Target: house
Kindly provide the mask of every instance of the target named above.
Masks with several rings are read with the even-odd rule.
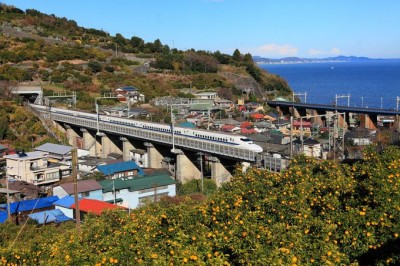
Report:
[[[0,187],[0,195],[2,195],[6,200],[8,195],[9,198],[9,202],[16,202],[21,200],[21,195],[20,191],[9,189]]]
[[[79,172],[87,173],[91,173],[100,165],[104,165],[113,161],[114,161],[114,159],[106,158],[99,158],[92,156],[84,156],[78,158],[78,166]]]
[[[75,202],[75,197],[73,196],[66,196],[54,202],[53,205],[54,205],[56,210],[59,210],[63,212],[68,218],[73,219],[74,215],[74,209],[71,208],[71,207]],[[78,200],[83,199],[80,197],[78,197]]]
[[[107,115],[117,117],[129,117],[129,118],[133,117],[137,118],[138,117],[149,117],[150,114],[149,111],[143,108],[139,107],[130,107],[128,110],[127,106],[113,106],[115,107],[107,108],[102,108],[102,111]]]
[[[126,87],[122,87],[118,88],[115,90],[117,94],[118,100],[121,102],[127,102],[127,99],[129,99],[129,102],[132,103],[143,102],[145,101],[145,97],[144,94],[140,93],[139,89],[132,86],[124,86]]]
[[[130,208],[137,208],[139,205],[148,201],[156,201],[164,196],[176,196],[176,181],[167,174],[154,174],[156,175],[133,178],[125,180],[120,178],[112,180],[103,180],[99,182],[103,188],[103,200],[107,202],[116,203],[122,206]]]
[[[148,167],[148,160],[147,151],[142,149],[133,149],[131,150],[130,151],[130,157],[138,166],[143,167]]]
[[[16,221],[17,224],[24,221],[28,218],[28,214],[34,213],[46,210],[50,210],[54,209],[53,202],[57,201],[59,198],[56,196],[51,196],[47,197],[28,200],[26,200],[10,203],[10,212],[12,219]],[[8,206],[6,204],[3,210],[7,211]]]
[[[241,134],[245,135],[256,134],[258,133],[257,130],[256,130],[253,128],[241,128]]]
[[[79,202],[80,220],[83,221],[85,217],[88,213],[97,215],[101,215],[103,212],[107,211],[120,209],[121,210],[126,210],[123,207],[109,203],[98,200],[92,199],[84,199],[86,198],[79,200]],[[74,209],[76,208],[75,203],[74,203],[70,206],[73,210]],[[76,218],[75,214],[75,210],[73,213],[74,215],[74,219]]]
[[[213,99],[213,100],[218,98],[218,93],[216,92],[202,92],[194,94],[196,98],[197,99],[206,100]]]
[[[215,106],[219,107],[220,109],[227,110],[232,110],[233,106],[233,105],[232,101],[225,99],[220,99],[216,98],[218,99],[214,99]]]
[[[67,221],[72,220],[72,219],[66,216],[61,210],[55,209],[54,210],[50,210],[34,213],[28,215],[29,218],[36,221],[38,224],[43,225],[51,223],[56,223],[56,224]]]
[[[78,197],[95,199],[98,200],[102,200],[102,188],[100,184],[95,180],[89,179],[91,180],[81,180],[77,182],[77,187]],[[53,195],[55,195],[61,198],[65,198],[63,197],[68,196],[74,195],[74,185],[71,181],[70,183],[66,183],[60,184],[60,185],[53,188]]]
[[[250,118],[251,118],[255,121],[259,121],[264,119],[264,115],[259,113],[252,113],[251,115],[250,113]]]
[[[279,115],[273,113],[269,113],[265,115],[264,118],[266,120],[268,120],[272,122],[278,119],[279,119]]]
[[[264,111],[264,106],[263,108],[262,104],[255,102],[250,102],[245,104],[247,110],[250,110],[254,112],[260,111]]]
[[[56,163],[62,163],[67,165],[71,165],[72,163],[72,154],[71,152],[73,148],[72,146],[62,145],[50,143],[46,143],[40,146],[39,146],[34,149],[35,151],[39,151],[47,153],[47,155],[48,161]],[[78,149],[77,152],[77,157],[86,156],[90,153],[86,150]]]
[[[25,181],[39,186],[44,185],[48,185],[60,181],[62,177],[70,175],[71,167],[63,164],[53,162],[48,160],[48,153],[39,151],[24,153],[26,152],[19,152],[18,154],[14,154],[5,156],[6,160],[7,170],[7,174],[17,180]]]
[[[220,131],[229,132],[238,132],[242,129],[240,127],[233,125],[224,125],[220,127]]]
[[[125,162],[112,163],[114,164],[101,165],[97,166],[97,170],[104,174],[106,176],[110,179],[121,178],[132,178],[138,176],[144,176],[143,169],[134,162],[132,161],[123,161]]]
[[[302,154],[309,157],[320,158],[322,153],[322,147],[321,143],[311,138],[307,138],[302,141],[298,139],[294,141],[293,142],[295,148],[295,152]]]
[[[6,223],[4,222],[8,219],[8,215],[7,211],[4,211],[0,210],[0,223]]]
[[[12,190],[18,191],[20,199],[25,199],[23,200],[39,198],[45,196],[46,194],[44,190],[33,184],[25,181],[24,181],[13,180],[9,182],[9,189]]]

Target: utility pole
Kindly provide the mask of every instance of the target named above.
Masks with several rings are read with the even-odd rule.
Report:
[[[291,116],[290,119],[290,157],[292,160],[293,156],[293,116]]]
[[[80,230],[80,216],[79,201],[78,194],[77,175],[77,151],[76,147],[74,147],[71,152],[72,154],[72,166],[73,184],[74,192],[75,206],[76,226],[78,233]]]
[[[203,161],[202,159],[203,153],[200,152],[198,153],[200,157],[200,163],[201,179],[201,190],[203,194],[204,192],[204,183],[203,168]]]
[[[173,109],[173,106],[171,105],[171,124],[172,140],[172,151],[174,154],[175,150],[175,146],[174,125]]]
[[[10,220],[11,220],[11,216],[10,203],[9,186],[9,176],[10,175],[6,174],[6,181],[7,197],[7,219]]]

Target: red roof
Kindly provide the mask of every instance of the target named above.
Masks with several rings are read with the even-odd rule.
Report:
[[[231,125],[225,125],[227,124],[223,125],[220,129],[222,131],[230,131],[236,127],[237,126]]]
[[[241,129],[241,134],[245,134],[246,135],[251,134],[255,134],[258,132],[253,128],[250,129],[244,128]]]
[[[293,121],[293,126],[296,127],[300,127],[302,125],[304,127],[312,128],[310,127],[312,126],[311,122],[307,121],[303,121],[302,123],[299,121]]]
[[[251,122],[246,122],[248,121],[244,122],[240,125],[240,128],[249,128],[253,125],[252,124]]]
[[[98,215],[101,215],[102,212],[107,210],[118,209],[124,209],[123,207],[119,206],[109,203],[97,200],[84,198],[79,201],[79,210],[84,212],[91,213]],[[75,209],[75,204],[71,204],[71,208]]]
[[[257,119],[261,119],[264,118],[264,115],[259,113],[257,113],[249,115],[253,118]]]

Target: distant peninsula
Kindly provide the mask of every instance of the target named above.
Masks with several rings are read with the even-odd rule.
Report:
[[[366,61],[389,60],[400,60],[399,58],[395,59],[388,59],[370,58],[366,57],[348,56],[342,56],[323,58],[309,58],[291,57],[287,57],[276,59],[269,58],[265,58],[260,56],[253,56],[254,63],[255,62],[259,64],[277,64],[294,63],[298,63],[331,62],[361,62]]]

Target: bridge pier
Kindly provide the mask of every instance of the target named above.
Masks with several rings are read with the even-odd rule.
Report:
[[[56,129],[57,130],[65,134],[66,134],[66,129],[59,123],[55,121],[53,121],[53,125]]]
[[[183,184],[187,182],[188,181],[195,179],[201,179],[201,172],[193,163],[181,150],[177,150],[175,149],[177,153],[176,154],[176,180],[181,182]]]
[[[96,135],[93,136],[89,131],[84,128],[81,128],[81,129],[83,136],[83,149],[87,150],[89,151],[89,155],[92,156],[97,157],[97,150],[100,150],[100,144],[97,142]]]
[[[117,153],[122,154],[121,148],[120,150],[117,145],[115,145],[113,141],[105,134],[103,134],[101,138],[102,154],[102,158],[107,158],[108,154],[113,153]]]
[[[217,187],[221,187],[222,184],[230,181],[231,177],[232,177],[231,173],[227,170],[217,157],[209,157],[210,164],[211,168],[211,177],[215,182],[217,186]]]
[[[360,115],[360,126],[361,128],[372,129],[376,129],[376,127],[374,123],[371,119],[369,115],[365,114],[361,114],[363,115]]]
[[[144,144],[147,148],[147,152],[148,160],[147,160],[149,169],[150,168],[160,168],[162,164],[162,162],[164,158],[158,150],[154,147],[152,143],[146,142]]]
[[[309,110],[311,122],[313,125],[317,124],[321,127],[324,127],[325,126],[321,116],[318,115],[320,114],[316,111],[318,110],[310,109]]]
[[[135,148],[128,139],[124,137],[120,137],[120,140],[122,140],[122,144],[123,160],[126,161],[130,160],[132,159],[130,153],[131,150],[135,149]]]
[[[395,117],[394,126],[396,131],[399,132],[400,132],[400,115],[396,115]]]
[[[71,146],[76,147],[77,147],[77,138],[80,138],[79,134],[77,132],[76,133],[74,129],[67,125],[66,128],[66,136],[68,140],[68,142]]]

